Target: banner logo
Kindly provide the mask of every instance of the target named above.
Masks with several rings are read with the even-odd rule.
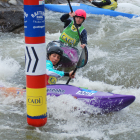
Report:
[[[44,20],[44,15],[45,15],[43,11],[36,11],[38,12],[34,12],[34,14],[31,14],[32,19],[33,18],[36,18],[36,20]]]
[[[76,39],[72,38],[69,36],[64,32],[61,36],[62,39],[67,43],[71,45],[74,45],[76,43]]]
[[[43,103],[43,98],[40,96],[35,97],[33,96],[29,96],[28,95],[27,100],[28,105],[37,106],[41,106]]]
[[[24,25],[27,23],[28,14],[25,12],[24,13]],[[27,28],[27,26],[23,26],[25,27],[23,28]]]
[[[24,10],[24,19],[28,17],[28,15]]]
[[[47,93],[51,93],[60,94],[64,94],[65,92],[66,91],[60,88],[59,89],[51,88],[47,88]]]
[[[28,5],[24,5],[24,24],[25,32],[25,36],[32,37],[36,37],[45,36],[45,16],[44,5],[38,5],[32,6]],[[41,2],[43,2],[42,0]]]
[[[48,83],[51,84],[56,84],[57,79],[55,78],[57,77],[49,76],[49,78]]]
[[[91,96],[97,92],[97,91],[90,90],[86,89],[83,89],[79,91],[75,94],[83,95],[90,96]]]
[[[77,32],[77,29],[74,24],[73,24],[71,28],[72,31]]]

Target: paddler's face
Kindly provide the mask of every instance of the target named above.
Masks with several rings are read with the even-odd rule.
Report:
[[[55,53],[54,53],[50,55],[49,54],[49,59],[53,64],[54,65],[55,65],[59,62],[61,57],[59,57],[61,56]]]
[[[83,17],[75,17],[76,23],[77,24],[82,24],[84,19]]]

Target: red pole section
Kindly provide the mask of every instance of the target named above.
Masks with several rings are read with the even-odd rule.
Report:
[[[45,125],[47,121],[47,113],[46,90],[47,92],[46,86],[46,82],[45,78],[46,72],[46,54],[45,33],[45,14],[44,1],[42,0],[24,0],[24,21],[25,41],[25,62],[26,82],[26,97],[27,117],[27,122],[28,124],[36,127],[40,127]]]

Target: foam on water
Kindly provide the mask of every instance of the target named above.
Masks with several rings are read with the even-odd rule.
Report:
[[[53,41],[54,39],[56,42],[61,34],[60,32],[53,34],[52,34],[48,32],[45,34],[46,40],[46,46],[49,42]],[[53,37],[53,40],[52,39]]]
[[[125,13],[135,14],[140,15],[140,6],[135,5],[130,3],[118,3],[118,6],[115,11],[117,11]]]
[[[3,60],[0,56],[0,79],[3,79],[5,81],[12,78],[19,70],[21,68],[18,62],[12,58],[7,58]]]
[[[137,6],[140,6],[140,1],[138,0],[119,0],[118,3],[126,3],[133,4]]]

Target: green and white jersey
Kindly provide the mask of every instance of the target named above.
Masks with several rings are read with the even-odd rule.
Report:
[[[70,46],[77,46],[79,42],[79,36],[76,28],[74,24],[74,21],[71,21],[71,22],[63,31],[59,39],[61,41],[64,43],[66,43]],[[80,35],[81,33],[84,29],[85,29],[82,25],[78,28],[79,30]]]

